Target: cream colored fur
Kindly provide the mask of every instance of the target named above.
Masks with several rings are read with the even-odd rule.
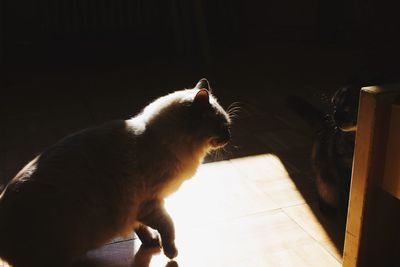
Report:
[[[45,151],[23,168],[7,186],[0,196],[0,256],[16,266],[40,266],[66,263],[91,249],[101,246],[116,236],[126,236],[135,229],[144,244],[157,245],[158,240],[150,236],[146,226],[159,230],[164,253],[172,259],[178,253],[174,243],[174,231],[172,221],[163,207],[163,199],[178,189],[182,183],[193,175],[207,152],[216,147],[214,142],[220,133],[210,126],[217,121],[225,127],[229,127],[230,121],[228,116],[213,96],[203,89],[208,82],[202,79],[194,89],[183,90],[161,97],[150,104],[138,115],[126,121],[114,121],[95,128],[87,129],[65,138]],[[202,103],[206,97],[210,104],[207,108]],[[199,121],[192,121],[192,111]],[[210,118],[203,116],[199,112],[211,114]],[[193,108],[198,101],[200,108]]]

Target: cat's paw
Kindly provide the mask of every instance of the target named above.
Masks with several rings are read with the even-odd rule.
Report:
[[[178,263],[176,261],[172,260],[170,261],[169,261],[165,267],[179,267]]]
[[[143,240],[140,241],[142,241],[142,245],[146,247],[156,247],[161,248],[161,240],[159,235],[157,234],[153,235],[155,236],[149,236]]]
[[[170,259],[171,259],[175,258],[178,254],[178,251],[175,245],[175,244],[171,243],[173,244],[163,245],[164,254]]]

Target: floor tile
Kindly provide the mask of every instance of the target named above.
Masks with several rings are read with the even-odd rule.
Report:
[[[342,260],[342,253],[341,248],[343,244],[343,239],[339,237],[344,236],[339,232],[344,231],[343,224],[339,223],[338,218],[330,218],[324,217],[319,211],[318,206],[315,202],[310,204],[304,204],[288,207],[283,208],[284,212],[305,230],[309,234],[329,251],[330,254],[340,261]]]

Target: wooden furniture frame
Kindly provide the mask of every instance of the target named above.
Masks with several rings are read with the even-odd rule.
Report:
[[[400,92],[400,85],[366,87],[361,90],[354,160],[345,240],[343,266],[347,267],[358,266],[400,266],[400,189]]]

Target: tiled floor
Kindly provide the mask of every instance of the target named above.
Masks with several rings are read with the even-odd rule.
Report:
[[[297,116],[287,111],[284,104],[284,96],[291,94],[302,95],[323,108],[327,97],[342,81],[344,73],[335,70],[335,66],[341,66],[344,55],[316,54],[310,59],[307,53],[296,53],[290,49],[289,53],[276,54],[273,50],[265,54],[265,58],[248,60],[244,55],[215,62],[213,71],[207,72],[191,69],[184,65],[180,67],[148,64],[139,68],[129,66],[98,69],[86,67],[51,70],[41,70],[21,80],[15,74],[1,95],[0,113],[2,124],[0,132],[0,182],[5,183],[30,159],[44,148],[68,133],[115,118],[127,118],[136,113],[149,101],[172,90],[193,86],[198,79],[204,76],[208,77],[216,95],[225,106],[237,100],[242,108],[235,123],[232,142],[223,153],[210,155],[192,180],[188,181],[178,192],[167,200],[167,207],[175,222],[177,234],[177,245],[180,253],[175,262],[170,262],[156,249],[140,249],[140,241],[133,237],[128,240],[114,242],[90,253],[75,266],[188,267],[267,266],[340,266],[343,237],[343,223],[321,215],[316,204],[316,195],[309,160],[313,134]],[[302,61],[308,64],[302,68]]]

